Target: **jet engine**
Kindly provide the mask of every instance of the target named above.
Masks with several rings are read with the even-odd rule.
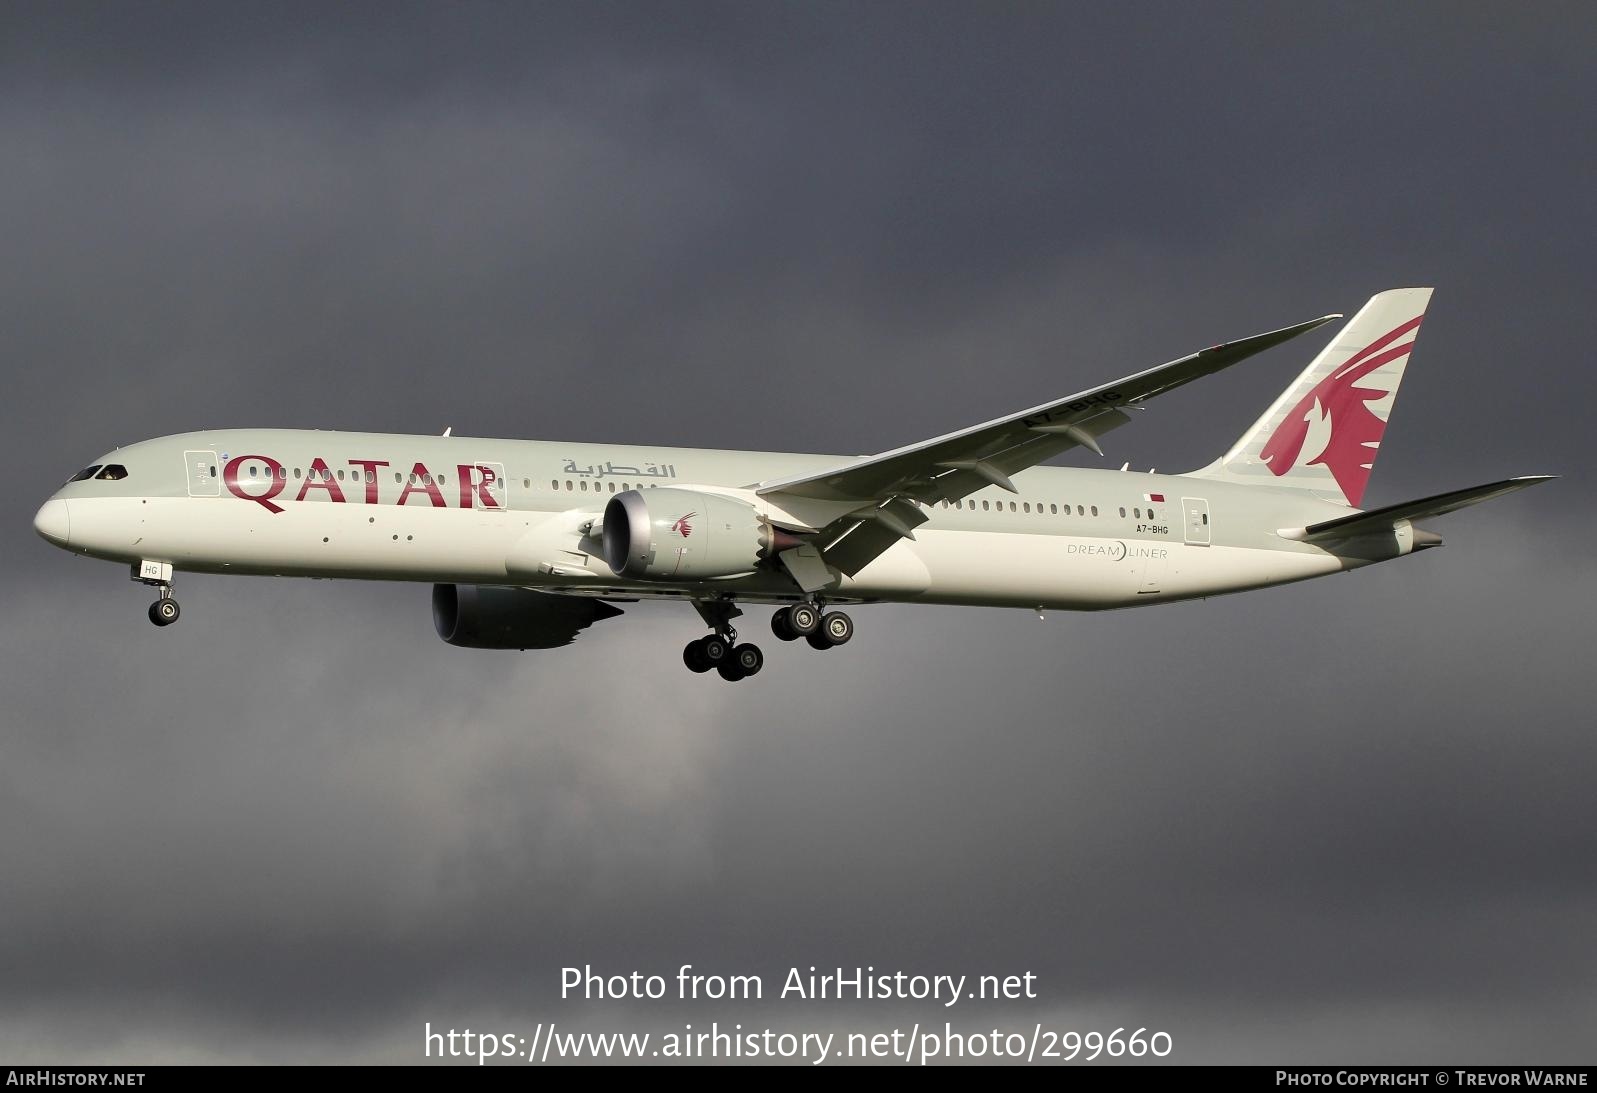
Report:
[[[752,505],[736,498],[677,488],[655,488],[621,492],[609,500],[603,518],[604,557],[616,576],[638,580],[694,580],[736,576],[753,572],[763,558],[802,543],[791,534],[771,526]]]
[[[535,649],[554,648],[570,644],[581,630],[602,619],[622,615],[622,610],[602,600],[553,594],[522,588],[435,584],[432,593],[433,622],[438,635],[449,644],[460,647],[484,649]]]

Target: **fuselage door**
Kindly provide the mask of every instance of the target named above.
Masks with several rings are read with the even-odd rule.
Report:
[[[220,496],[220,480],[215,451],[184,451],[184,461],[186,470],[188,494],[192,497]]]
[[[1212,534],[1209,507],[1206,499],[1199,498],[1183,497],[1182,504],[1185,522],[1185,542],[1190,545],[1198,545],[1207,546],[1211,544]]]
[[[471,471],[470,495],[473,509],[480,511],[504,511],[509,509],[508,485],[502,464],[483,461],[474,464]]]
[[[1139,590],[1139,594],[1157,593],[1161,590],[1166,569],[1167,551],[1163,546],[1145,547],[1147,555],[1141,568],[1142,574]]]

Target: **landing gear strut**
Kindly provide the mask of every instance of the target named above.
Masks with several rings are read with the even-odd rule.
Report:
[[[170,563],[143,561],[133,565],[131,569],[131,580],[156,587],[160,597],[149,607],[148,616],[151,622],[157,626],[164,627],[176,622],[180,617],[181,609],[172,592],[172,567]]]
[[[684,663],[693,672],[702,674],[714,669],[723,679],[735,682],[757,674],[764,665],[763,652],[753,643],[736,643],[737,633],[730,620],[742,613],[730,600],[695,601],[695,606],[706,623],[715,631],[711,634],[688,643],[683,652]]]

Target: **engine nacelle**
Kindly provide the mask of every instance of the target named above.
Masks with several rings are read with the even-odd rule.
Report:
[[[579,631],[600,620],[622,614],[622,610],[599,599],[551,594],[530,589],[446,584],[435,584],[431,595],[435,630],[445,642],[460,647],[484,649],[553,649],[571,643]]]
[[[790,534],[771,527],[750,504],[732,497],[675,488],[653,488],[621,492],[609,500],[603,517],[603,542],[606,561],[617,576],[637,580],[707,579],[735,576],[753,572],[762,558],[774,552],[800,543]]]

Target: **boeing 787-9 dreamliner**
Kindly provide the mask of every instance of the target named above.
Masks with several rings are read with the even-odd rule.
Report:
[[[759,673],[765,657],[732,626],[742,604],[773,605],[773,634],[823,651],[849,642],[855,623],[839,606],[883,602],[976,605],[1044,610],[1094,610],[1165,603],[1284,584],[1401,557],[1441,543],[1415,523],[1549,479],[1521,477],[1367,510],[1359,509],[1432,290],[1412,287],[1376,294],[1224,455],[1196,471],[1177,475],[1039,465],[1076,447],[1102,456],[1101,438],[1157,396],[1341,318],[1335,314],[1223,345],[994,420],[871,456],[854,457],[585,443],[266,429],[204,431],[144,441],[106,454],[81,470],[38,510],[34,526],[45,539],[75,553],[131,565],[132,578],[160,590],[149,618],[163,628],[180,617],[172,586],[176,571],[431,582],[433,623],[444,641],[469,648],[544,649],[567,645],[585,628],[623,613],[616,604],[663,598],[690,603],[710,630],[683,650],[688,668],[736,681]]]

